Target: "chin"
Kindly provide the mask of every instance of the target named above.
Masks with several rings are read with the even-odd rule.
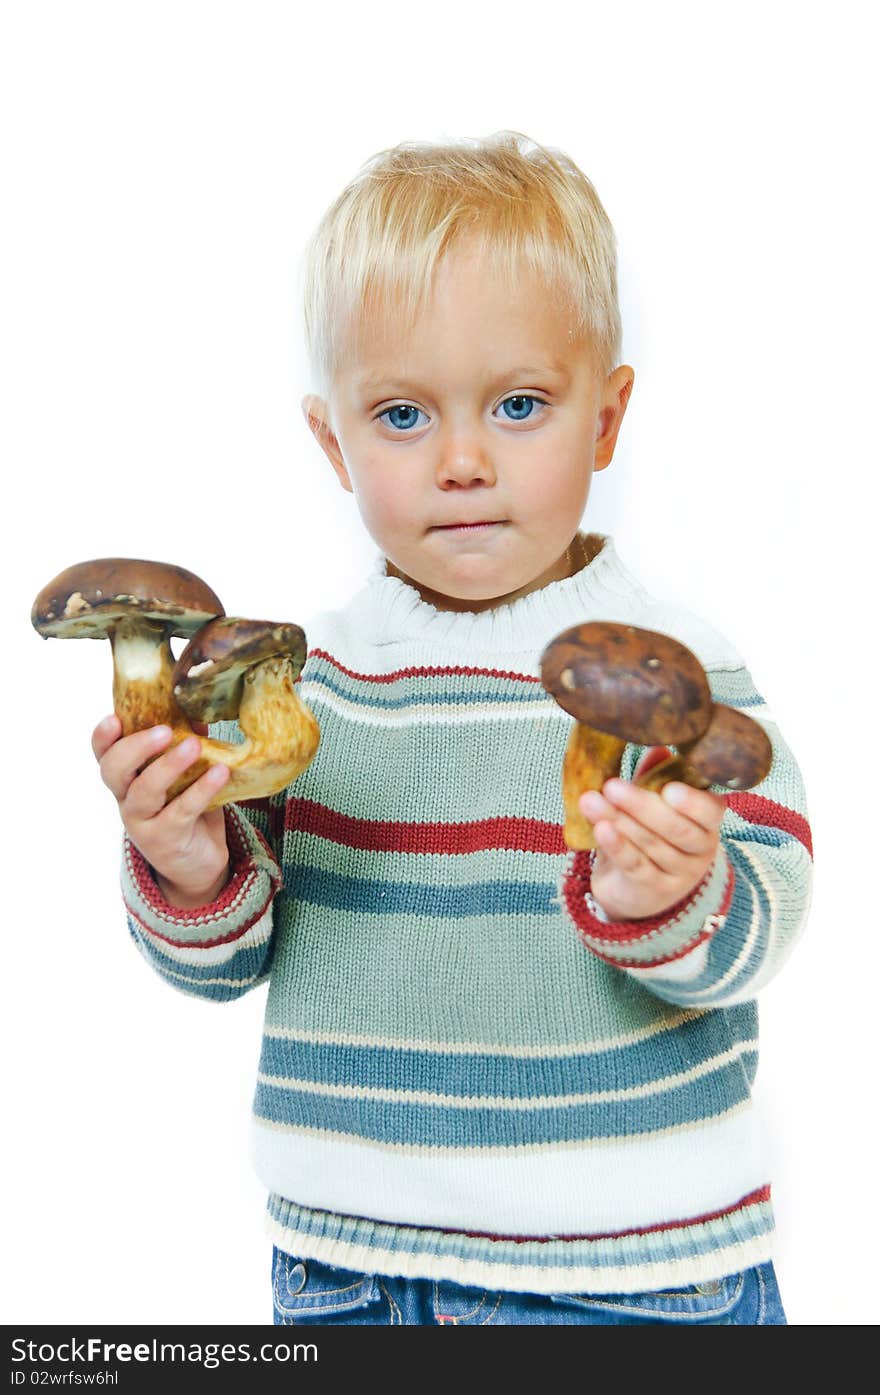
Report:
[[[493,578],[489,579],[482,578],[469,580],[458,577],[449,579],[445,582],[439,578],[436,590],[453,598],[475,601],[489,600],[508,593],[513,587],[504,579]]]

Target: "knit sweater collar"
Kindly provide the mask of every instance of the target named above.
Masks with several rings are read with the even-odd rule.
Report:
[[[599,534],[605,544],[590,563],[574,574],[505,604],[481,612],[439,610],[423,600],[413,586],[388,574],[384,554],[376,553],[365,585],[353,601],[350,616],[363,640],[380,646],[410,641],[451,650],[470,650],[485,655],[495,652],[533,652],[562,630],[591,619],[611,619],[630,614],[634,605],[647,598],[643,587],[622,563],[610,535]]]

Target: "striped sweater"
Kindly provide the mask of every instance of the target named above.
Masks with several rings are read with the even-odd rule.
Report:
[[[183,992],[223,1003],[268,980],[269,989],[253,1110],[253,1161],[268,1191],[268,1233],[282,1249],[350,1269],[536,1292],[634,1292],[706,1281],[770,1259],[773,1224],[765,1146],[750,1094],[758,1062],[757,990],[779,970],[806,920],[811,888],[811,842],[800,772],[743,662],[727,641],[689,611],[654,600],[630,572],[608,536],[595,559],[579,573],[490,611],[438,612],[376,558],[366,584],[346,607],[313,617],[299,691],[321,724],[321,744],[310,766],[280,795],[225,809],[233,876],[216,902],[190,911],[168,905],[137,848],[124,842],[123,887],[131,934],[158,974]],[[773,768],[755,791],[727,793],[719,856],[698,888],[659,917],[611,922],[590,895],[590,854],[565,848],[560,768],[572,721],[538,681],[541,650],[560,630],[591,619],[620,621],[672,634],[699,655],[716,700],[747,711],[764,724],[774,746]],[[621,773],[630,776],[643,748],[628,745]],[[212,733],[236,740],[236,724],[217,724]]]

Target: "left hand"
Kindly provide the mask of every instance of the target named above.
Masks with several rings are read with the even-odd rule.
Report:
[[[582,811],[593,824],[597,846],[591,878],[593,897],[612,921],[635,919],[656,915],[676,903],[697,886],[716,859],[726,804],[723,796],[673,780],[658,793],[616,778],[606,781],[601,792],[586,792],[579,801]]]

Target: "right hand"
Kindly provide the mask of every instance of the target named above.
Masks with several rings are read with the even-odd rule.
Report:
[[[223,807],[206,811],[206,806],[231,776],[227,766],[213,766],[166,805],[167,788],[199,757],[199,744],[193,737],[170,748],[173,735],[169,727],[154,727],[123,737],[120,719],[113,715],[102,720],[92,734],[92,746],[103,780],[115,797],[126,832],[152,868],[163,895],[169,903],[184,909],[214,901],[228,880],[229,859]],[[196,723],[198,734],[206,734],[207,729]]]

